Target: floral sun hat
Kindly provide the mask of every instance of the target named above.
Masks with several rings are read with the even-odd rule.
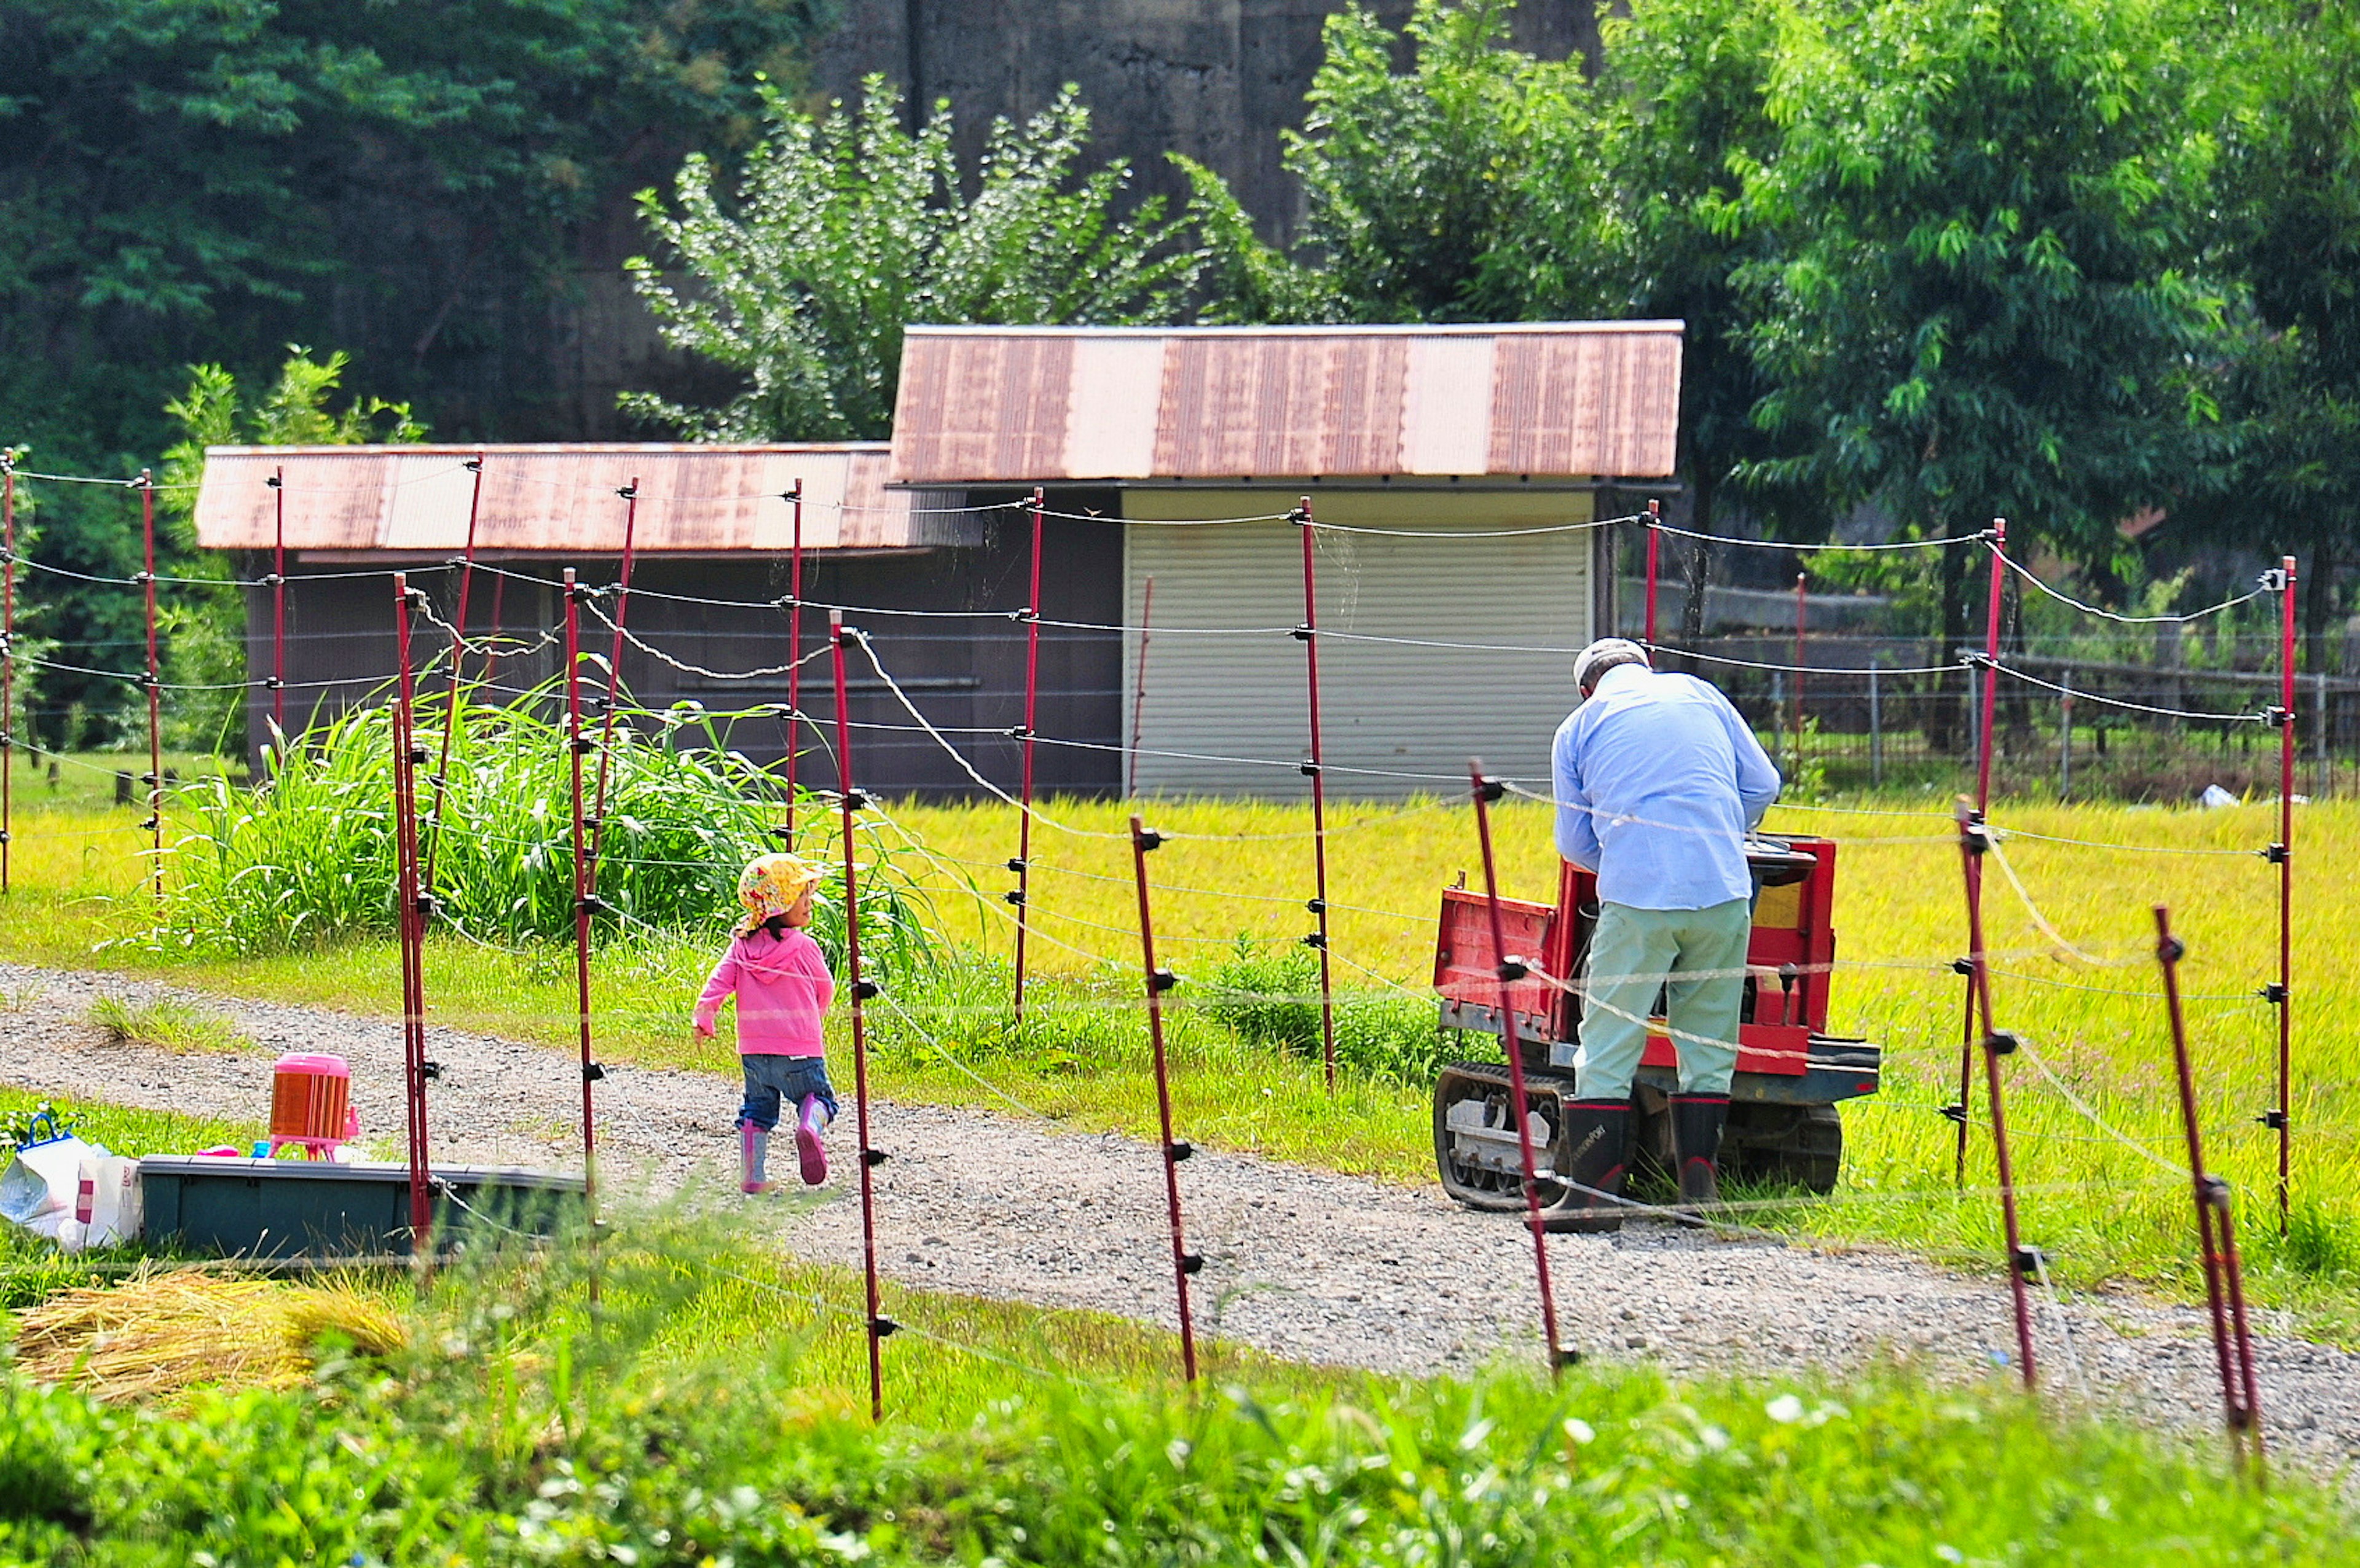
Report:
[[[738,935],[748,935],[770,920],[789,913],[807,889],[822,879],[822,872],[796,855],[781,853],[760,855],[747,866],[738,880],[738,896],[748,912],[737,927]]]

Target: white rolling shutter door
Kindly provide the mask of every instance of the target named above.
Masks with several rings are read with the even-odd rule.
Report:
[[[1550,738],[1572,703],[1570,654],[1590,637],[1590,532],[1565,531],[1486,539],[1465,536],[1588,519],[1591,501],[1585,494],[1411,493],[1322,495],[1315,504],[1321,520],[1418,531],[1419,537],[1317,534],[1323,725],[1329,792],[1380,797],[1462,788],[1469,755],[1479,755],[1493,771],[1533,781],[1546,779]],[[1135,786],[1141,793],[1298,796],[1306,786],[1296,766],[1308,755],[1304,646],[1287,632],[1302,620],[1302,569],[1298,529],[1284,521],[1189,528],[1136,522],[1126,528],[1126,623],[1150,622]],[[1127,517],[1231,516],[1273,510],[1269,493],[1131,492],[1126,495]],[[1142,667],[1137,633],[1126,638],[1124,721],[1128,732]],[[1356,635],[1505,646],[1535,651],[1479,651],[1356,640]],[[1241,635],[1215,628],[1272,628]]]

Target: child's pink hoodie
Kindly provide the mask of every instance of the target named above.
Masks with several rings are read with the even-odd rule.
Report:
[[[701,1030],[713,1029],[722,1000],[736,995],[738,1044],[740,1054],[825,1055],[822,1019],[833,998],[835,985],[819,946],[806,931],[791,928],[782,938],[760,929],[735,939],[705,984],[696,1007],[695,1020]]]

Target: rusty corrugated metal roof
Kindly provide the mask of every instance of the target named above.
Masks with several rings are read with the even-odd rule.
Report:
[[[1573,478],[1669,476],[1676,463],[1682,322],[1633,321],[1432,327],[1212,328],[1162,329],[912,327],[905,337],[890,470],[891,483],[912,485],[1120,480],[1169,481],[1414,476]]]
[[[617,492],[636,480],[639,496],[635,545],[650,552],[785,550],[792,541],[792,512],[781,497],[800,481],[803,490],[803,543],[812,550],[881,549],[961,542],[961,516],[930,511],[922,496],[885,489],[888,456],[885,444],[751,445],[616,443],[490,446],[210,447],[194,517],[200,545],[214,549],[268,549],[274,543],[275,499],[268,479],[284,472],[286,546],[298,550],[451,552],[464,548],[474,477],[465,464],[481,453],[484,464],[476,543],[488,551],[616,553],[622,548],[626,506]]]

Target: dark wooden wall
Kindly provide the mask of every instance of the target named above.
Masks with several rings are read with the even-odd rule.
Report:
[[[981,546],[844,556],[816,552],[805,559],[805,600],[865,607],[846,616],[869,635],[894,680],[987,779],[1011,790],[1018,784],[1020,746],[1007,733],[1022,723],[1025,628],[1011,617],[921,616],[877,611],[1012,611],[1025,603],[1030,524],[1022,512],[987,512]],[[787,556],[686,560],[644,557],[637,563],[626,625],[643,641],[683,662],[727,673],[787,663],[788,615],[773,601],[790,592]],[[366,563],[290,567],[287,711],[290,728],[353,703],[381,702],[396,667],[392,590],[388,577],[344,577]],[[857,782],[881,794],[965,799],[987,794],[902,708],[857,647],[846,659]],[[1043,627],[1038,727],[1041,735],[1110,747],[1121,741],[1121,642],[1112,632]],[[1044,527],[1043,618],[1111,625],[1121,620],[1122,525],[1050,518]],[[716,715],[787,701],[786,676],[727,681],[681,670],[628,646],[621,664],[626,683],[647,709],[693,701]],[[558,579],[569,564],[590,584],[612,583],[619,561],[596,558],[502,562],[503,569],[548,579],[547,583],[507,582],[500,626],[507,638],[529,642],[563,626]],[[1118,793],[1123,773],[1117,752],[1045,744],[1036,747],[1036,787],[1046,793]],[[806,731],[798,776],[817,787],[834,788],[835,706],[829,659],[824,655],[803,667],[803,709],[825,728],[825,744]],[[774,714],[715,719],[725,744],[768,766],[783,756],[784,727]],[[553,645],[500,661],[496,682],[509,696],[557,677],[563,655]],[[270,593],[258,588],[248,596],[248,668],[267,677],[273,659]],[[434,569],[418,576],[446,620],[455,616],[458,573]],[[495,579],[476,574],[467,629],[481,637],[491,628]],[[1115,511],[1110,494],[1051,493],[1052,509]],[[827,612],[804,609],[804,651],[825,647]],[[604,656],[614,634],[585,613],[583,646]],[[250,708],[250,734],[266,737],[271,694],[257,689]],[[441,632],[418,622],[416,655],[421,659],[447,647]]]

